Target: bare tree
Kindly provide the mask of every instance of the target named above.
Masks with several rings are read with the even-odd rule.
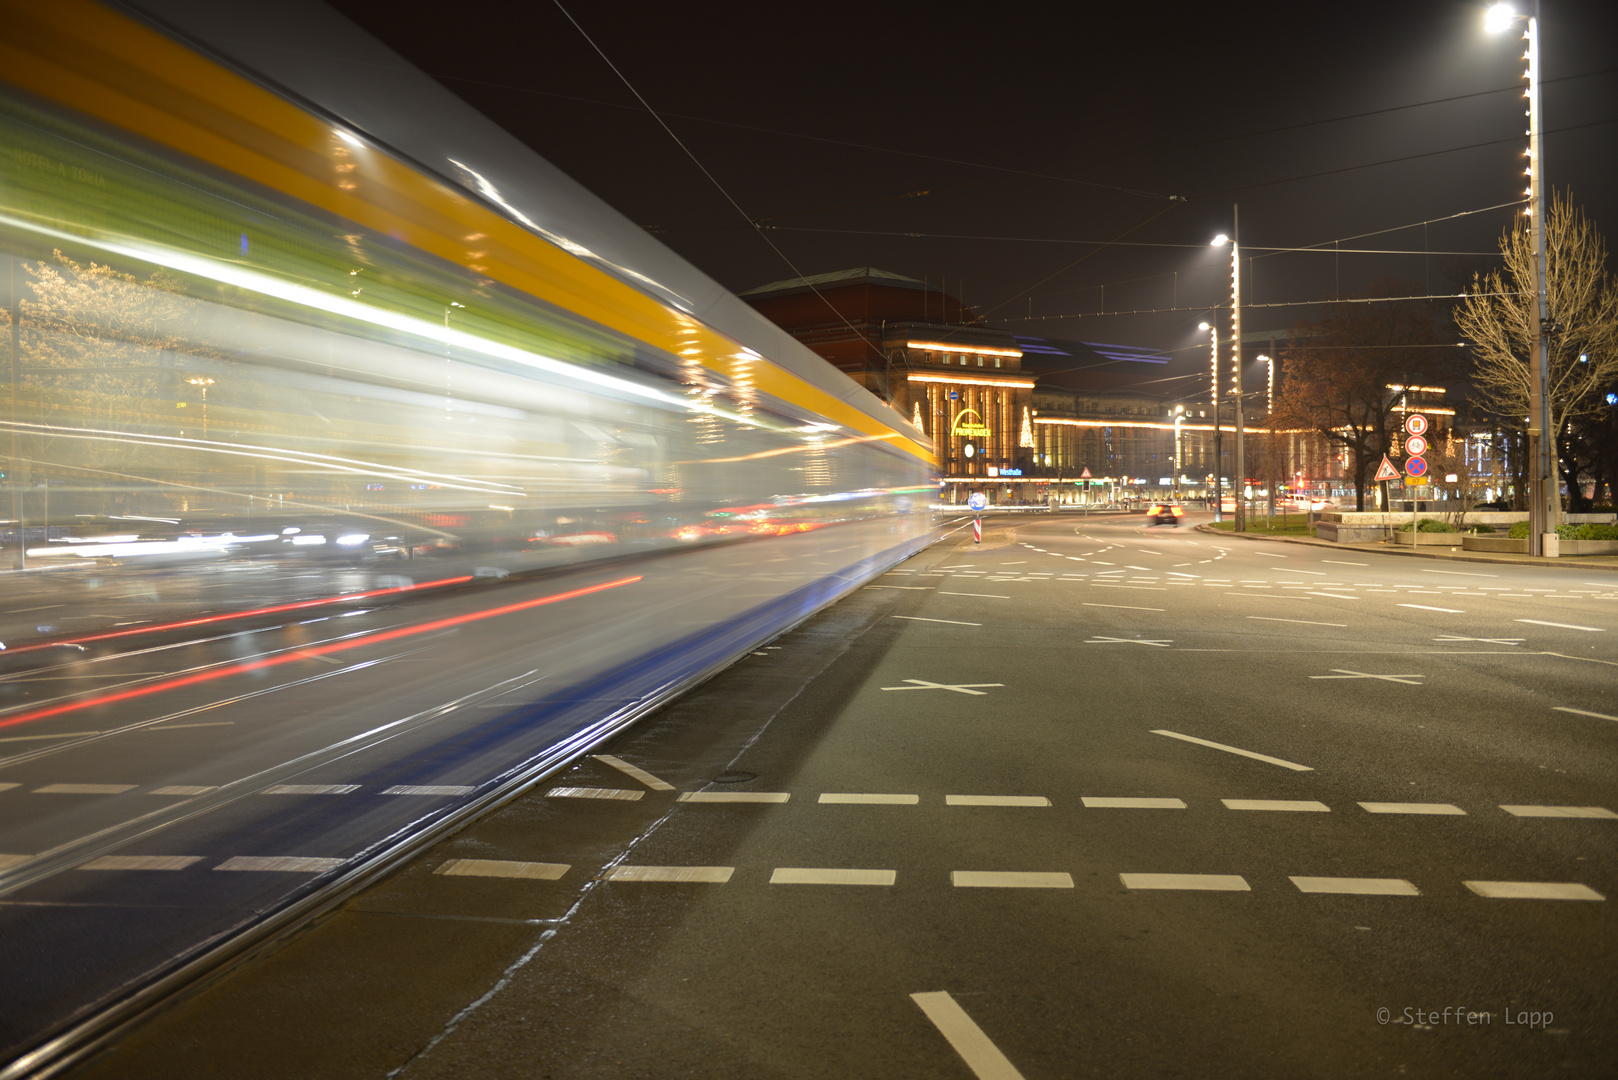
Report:
[[[1566,193],[1554,194],[1545,226],[1549,320],[1549,395],[1551,453],[1565,471],[1557,446],[1571,420],[1597,415],[1603,406],[1605,391],[1618,377],[1618,285],[1607,275],[1605,240]],[[1511,430],[1524,430],[1534,374],[1531,333],[1537,286],[1531,232],[1523,216],[1499,240],[1505,266],[1485,274],[1476,274],[1454,316],[1462,334],[1472,345],[1474,402]]]

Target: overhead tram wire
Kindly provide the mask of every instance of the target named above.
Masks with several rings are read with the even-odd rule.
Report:
[[[1264,303],[1242,303],[1243,309],[1256,308],[1309,307],[1342,304],[1362,304],[1424,300],[1459,299],[1469,296],[1491,297],[1520,295],[1514,292],[1421,295],[1365,298],[1346,298]],[[1087,312],[1062,315],[1011,317],[1000,320],[1006,322],[1056,321],[1085,318],[1172,313],[1196,313],[1212,311],[1229,311],[1228,306],[1204,306]]]

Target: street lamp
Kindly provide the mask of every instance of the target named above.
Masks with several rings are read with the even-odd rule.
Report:
[[[1276,435],[1273,412],[1275,381],[1275,361],[1271,356],[1261,354],[1256,358],[1268,365],[1267,379],[1266,440],[1266,483],[1268,490],[1268,516],[1273,517],[1276,507],[1275,480]]]
[[[1182,465],[1182,442],[1181,427],[1184,417],[1184,405],[1176,405],[1174,421],[1174,451],[1173,455],[1174,469],[1174,477],[1173,486],[1176,499],[1180,498],[1180,481]]]
[[[1239,262],[1239,219],[1237,206],[1233,203],[1233,227],[1231,237],[1221,233],[1212,240],[1212,247],[1230,245],[1232,270],[1231,283],[1233,395],[1235,399],[1235,423],[1236,443],[1235,462],[1236,482],[1245,488],[1246,482],[1243,409],[1240,314],[1241,308]],[[1246,513],[1245,498],[1236,501],[1235,532],[1246,532]]]
[[[208,387],[214,384],[215,380],[210,377],[199,377],[187,378],[186,383],[200,388],[202,403],[202,438],[205,442],[208,437],[207,395]]]
[[[1214,519],[1216,523],[1222,521],[1222,434],[1220,423],[1219,396],[1218,391],[1219,381],[1217,341],[1217,329],[1208,322],[1200,322],[1197,329],[1210,332],[1211,364],[1211,406],[1214,422]]]
[[[1536,298],[1530,326],[1535,369],[1530,383],[1529,444],[1530,554],[1542,555],[1545,535],[1554,533],[1560,510],[1553,456],[1553,433],[1550,422],[1548,385],[1550,317],[1548,307],[1547,266],[1543,189],[1544,165],[1541,135],[1541,67],[1538,38],[1539,0],[1533,0],[1523,38],[1528,43],[1523,58],[1527,64],[1525,71],[1529,146],[1525,152],[1528,183],[1524,193],[1529,203],[1523,214],[1530,218],[1536,282]],[[1510,5],[1496,2],[1485,14],[1485,30],[1493,34],[1504,30],[1521,18]]]

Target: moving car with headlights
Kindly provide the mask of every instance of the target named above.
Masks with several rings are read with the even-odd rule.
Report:
[[[1178,525],[1184,513],[1184,509],[1180,504],[1165,502],[1153,502],[1146,511],[1147,524],[1152,525],[1163,524]]]

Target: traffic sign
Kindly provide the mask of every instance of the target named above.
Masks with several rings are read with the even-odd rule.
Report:
[[[1398,471],[1385,454],[1374,478],[1375,482],[1397,480],[1400,475]]]
[[[1089,469],[1086,466],[1081,473],[1081,479],[1091,479],[1092,475]]]
[[[1422,414],[1410,414],[1405,421],[1405,431],[1412,436],[1423,436],[1428,428],[1427,418]]]
[[[981,492],[974,492],[969,495],[968,504],[969,508],[974,511],[981,511],[986,507],[987,503],[986,496]]]
[[[1412,456],[1407,459],[1405,463],[1405,467],[1407,474],[1413,477],[1421,477],[1425,475],[1427,468],[1427,464],[1423,458],[1418,456]]]
[[[1406,442],[1406,450],[1409,455],[1418,457],[1424,455],[1428,447],[1427,440],[1419,434],[1411,434]]]
[[[1404,479],[1404,486],[1408,488],[1413,488],[1425,486],[1428,482],[1427,478],[1423,476],[1406,476]]]

